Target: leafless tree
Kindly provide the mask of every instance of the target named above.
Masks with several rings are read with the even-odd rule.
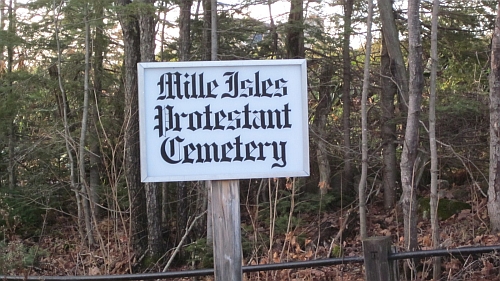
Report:
[[[490,156],[489,177],[488,200],[488,211],[490,220],[491,230],[494,233],[500,231],[500,127],[499,129],[500,121],[500,2],[497,9],[497,14],[495,22],[495,27],[492,40],[491,55],[491,71],[489,79],[490,91]]]
[[[408,114],[403,149],[400,166],[401,170],[401,181],[403,193],[402,192],[401,201],[404,218],[404,236],[405,248],[408,250],[415,250],[418,244],[417,239],[417,209],[416,178],[418,166],[418,162],[419,132],[418,134],[421,102],[423,87],[423,71],[422,56],[421,31],[419,12],[420,0],[408,0],[408,7],[409,56],[409,93]],[[415,268],[413,267],[412,274]]]
[[[367,229],[366,206],[366,183],[368,168],[368,137],[367,114],[367,105],[368,93],[370,89],[370,63],[372,40],[372,36],[371,32],[373,12],[373,0],[368,0],[367,32],[366,39],[366,46],[364,66],[362,97],[361,105],[362,125],[362,173],[358,188],[360,221],[360,233],[361,239],[367,238]]]
[[[433,5],[431,36],[431,68],[430,87],[429,110],[429,137],[431,160],[431,183],[430,206],[430,213],[432,234],[433,248],[439,248],[439,234],[438,205],[438,160],[436,136],[436,107],[437,85],[438,46],[437,36],[438,28],[439,0],[434,0]],[[434,280],[439,280],[441,272],[441,260],[439,257],[435,257],[433,267],[433,276]]]

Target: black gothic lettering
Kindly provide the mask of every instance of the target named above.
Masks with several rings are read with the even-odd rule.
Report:
[[[157,124],[154,126],[153,130],[158,130],[159,137],[162,137],[164,132],[163,131],[163,110],[162,106],[159,106],[159,105],[155,107],[157,113],[154,118],[154,120],[158,120]]]
[[[221,162],[266,161],[267,155],[271,155],[275,162],[271,164],[271,168],[286,166],[286,141],[261,142],[251,141],[244,144],[241,140],[241,136],[234,137],[234,142],[229,141],[222,144],[212,143],[186,143],[184,138],[177,136],[173,138],[166,138],[162,143],[160,153],[164,161],[170,164],[188,164],[214,162],[218,163]],[[244,153],[245,157],[242,156]]]
[[[175,99],[185,99],[212,98],[217,98],[217,94],[213,92],[218,86],[217,80],[213,80],[204,84],[204,74],[190,73],[168,72],[161,75],[157,84],[159,88],[159,95],[156,100]]]
[[[218,78],[223,79],[225,86],[220,87],[217,79],[206,82],[204,73],[175,71],[161,74],[157,82],[158,92],[156,99],[158,103],[155,107],[153,130],[158,130],[158,138],[164,138],[160,147],[160,156],[166,163],[174,165],[193,165],[205,163],[256,162],[270,161],[270,168],[282,168],[287,165],[286,152],[287,141],[258,141],[251,139],[242,140],[241,135],[223,141],[209,142],[201,140],[195,142],[192,138],[185,137],[183,132],[208,131],[219,131],[256,130],[265,132],[269,130],[286,130],[292,128],[291,118],[292,114],[292,108],[285,98],[288,94],[288,79],[264,76],[258,71],[248,76],[236,71],[228,71]],[[224,109],[217,109],[210,101],[218,98],[225,99],[245,98],[249,101],[244,106],[232,107],[230,102]],[[283,99],[281,105],[268,108],[256,107],[252,100],[263,98]],[[182,100],[186,102],[193,99],[199,99],[206,103],[201,106],[199,102],[195,102],[195,108],[180,110],[173,100]]]

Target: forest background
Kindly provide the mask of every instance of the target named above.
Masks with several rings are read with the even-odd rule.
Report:
[[[497,1],[481,0],[403,1],[377,0],[373,8],[370,1],[344,0],[236,1],[214,5],[209,1],[103,0],[31,1],[0,0],[0,274],[39,275],[96,275],[211,267],[211,224],[206,215],[210,211],[205,182],[140,183],[137,107],[137,63],[143,61],[177,61],[306,58],[308,62],[311,176],[307,178],[241,180],[243,257],[247,265],[361,254],[361,238],[374,235],[390,235],[401,251],[498,243],[500,226],[500,182],[496,177],[500,154],[498,137],[499,65],[494,52],[500,43],[500,31],[495,29]],[[500,258],[490,255],[472,259],[444,259],[443,264],[429,261],[408,265],[407,279],[493,278],[499,274]],[[251,274],[247,278],[315,280],[357,280],[362,274],[361,267],[338,267]]]

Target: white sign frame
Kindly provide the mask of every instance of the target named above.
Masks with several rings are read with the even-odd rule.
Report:
[[[300,59],[286,60],[208,61],[184,62],[153,62],[139,63],[137,67],[138,71],[141,181],[146,182],[190,181],[309,176],[309,148],[307,82],[307,71],[306,60]]]

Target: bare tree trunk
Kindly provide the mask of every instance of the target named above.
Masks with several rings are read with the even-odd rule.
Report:
[[[16,30],[16,28],[14,18],[14,4],[13,0],[9,0],[9,4],[7,8],[8,24],[8,33],[13,34],[15,34]],[[14,56],[13,44],[8,44],[7,47],[7,73],[12,73],[13,69],[13,54]]]
[[[161,182],[161,201],[162,199],[161,208],[161,216],[162,226],[164,227],[168,227],[168,226],[170,219],[169,220],[171,214],[169,214],[167,206],[168,206],[168,200],[167,202],[168,196],[168,184],[167,182],[163,182],[162,184]],[[169,229],[166,230],[169,231]]]
[[[331,111],[332,101],[332,89],[333,65],[329,62],[325,62],[322,68],[321,74],[319,78],[320,82],[319,89],[319,101],[316,107],[313,124],[313,128],[315,129],[317,135],[316,140],[316,155],[318,163],[319,174],[320,176],[318,185],[320,189],[320,194],[326,194],[330,187],[330,177],[331,173],[330,164],[328,159],[327,138],[326,126],[328,117]]]
[[[278,36],[277,29],[272,13],[272,2],[269,0],[268,1],[268,7],[270,23],[270,32],[272,39],[272,44],[271,51],[272,53],[271,58],[277,58],[278,54]]]
[[[160,204],[161,200],[161,183],[146,183],[145,187],[146,195],[146,200],[148,223],[148,256],[155,260],[163,255],[164,245],[162,235],[161,212],[161,208]]]
[[[393,81],[393,64],[387,51],[387,44],[385,39],[382,39],[381,66],[381,99],[380,99],[382,114],[382,128],[381,128],[383,143],[382,151],[383,159],[383,173],[384,199],[384,207],[389,210],[393,208],[396,200],[396,186],[397,170],[396,147],[396,133],[395,108],[394,103],[397,90],[396,86]]]
[[[100,158],[100,148],[99,143],[97,137],[97,129],[94,122],[96,117],[97,113],[94,106],[91,106],[90,109],[89,116],[92,121],[90,126],[92,137],[89,138],[89,147],[90,151],[89,156],[89,187],[90,195],[89,193],[90,200],[93,205],[91,209],[92,209],[95,217],[101,217],[103,209],[99,207],[100,199],[99,191],[100,185],[100,169],[101,165]]]
[[[291,0],[290,12],[288,22],[286,26],[286,36],[287,58],[304,58],[304,45],[303,6],[303,0]]]
[[[93,43],[94,56],[93,57],[93,85],[94,93],[92,101],[93,103],[89,108],[91,132],[89,136],[89,145],[90,149],[89,162],[90,162],[89,175],[90,196],[94,205],[95,216],[100,217],[102,210],[98,205],[100,202],[99,192],[100,182],[101,155],[99,139],[98,124],[99,123],[98,108],[99,98],[102,93],[102,78],[104,74],[104,69],[103,65],[104,59],[104,51],[106,47],[106,44],[104,36],[104,9],[102,1],[96,1],[95,5],[95,17],[94,22],[96,23],[95,32]]]
[[[370,63],[372,39],[371,31],[373,11],[373,0],[368,0],[367,32],[366,39],[366,46],[364,66],[363,85],[361,106],[362,122],[362,171],[358,189],[360,221],[360,235],[362,240],[367,239],[367,229],[366,206],[366,183],[368,167],[368,139],[367,116],[367,105],[368,93],[370,89]]]
[[[5,15],[6,5],[7,7],[5,0],[0,0],[0,30],[5,30],[6,23]],[[4,57],[4,53],[5,47],[4,42],[0,40],[0,76],[4,76],[1,74],[3,74],[5,70]],[[2,182],[0,180],[0,187],[2,186]],[[9,148],[9,155],[11,150]],[[9,179],[9,183],[11,182]],[[10,155],[9,158],[10,160]]]
[[[192,0],[186,0],[180,1],[180,5],[179,28],[179,61],[189,61],[191,44],[191,35],[190,37],[191,30],[191,9],[193,2]]]
[[[124,13],[123,14],[118,13],[118,17],[122,28],[124,45],[124,77],[125,125],[124,156],[125,176],[127,183],[129,193],[130,215],[130,244],[138,258],[145,252],[147,243],[147,227],[146,202],[145,191],[140,179],[139,148],[138,95],[137,64],[140,60],[141,54],[141,39],[139,29],[139,21],[136,16]],[[125,7],[131,3],[131,0],[117,0],[118,5]]]
[[[213,61],[217,61],[218,59],[218,38],[217,31],[218,33],[217,26],[217,1],[215,0],[211,0],[211,34],[211,41],[210,39],[211,45],[211,60]]]
[[[402,53],[397,29],[392,6],[393,0],[378,0],[378,4],[382,26],[383,35],[385,40],[389,55],[395,66],[395,76],[397,85],[402,101],[402,108],[405,113],[408,105],[408,77]]]
[[[343,65],[342,88],[342,97],[343,109],[342,113],[343,141],[344,157],[343,184],[348,190],[352,190],[353,184],[352,160],[351,145],[351,141],[350,137],[351,133],[350,123],[351,103],[350,94],[351,86],[351,69],[350,46],[351,26],[351,22],[353,6],[353,0],[344,0],[344,21],[343,40],[342,55]]]
[[[190,56],[191,36],[190,37],[191,29],[191,9],[193,2],[192,0],[181,1],[180,7],[179,26],[179,61],[188,61]],[[188,221],[188,201],[187,197],[188,193],[188,184],[185,182],[178,182],[177,186],[177,237],[176,242],[180,241],[183,235],[183,230],[186,229]]]
[[[423,85],[422,44],[421,46],[420,23],[419,14],[420,0],[408,0],[408,21],[409,43],[409,71],[410,75],[409,82],[409,98],[408,115],[404,143],[400,166],[401,168],[401,180],[403,193],[401,199],[404,217],[404,236],[405,248],[410,251],[416,249],[418,245],[417,240],[417,215],[416,178],[418,166],[417,157],[419,142],[419,121]],[[416,270],[415,265],[412,268],[412,273]]]
[[[75,165],[74,152],[72,147],[75,142],[70,134],[68,118],[69,112],[69,107],[67,102],[65,89],[61,72],[62,59],[59,35],[59,16],[61,7],[57,5],[55,0],[53,2],[53,6],[55,33],[55,37],[57,52],[57,73],[58,85],[61,92],[62,114],[64,129],[64,135],[66,151],[68,156],[68,164],[70,172],[70,187],[75,194],[78,216],[78,229],[82,242],[85,241],[85,237],[83,225],[83,216],[84,218],[82,203],[82,198],[78,189],[75,169],[76,163]]]
[[[488,208],[491,230],[492,233],[496,233],[500,231],[500,127],[499,129],[500,121],[500,2],[497,7],[497,13],[495,23],[495,27],[492,40],[491,63],[491,71],[489,79],[490,91],[490,156],[489,177],[488,200]]]
[[[160,183],[146,183],[144,188],[145,188],[147,223],[147,232],[148,256],[154,259],[160,257],[163,253],[163,246],[161,222],[161,218],[160,203],[161,195],[160,191],[161,185]],[[151,62],[155,61],[155,41],[156,31],[155,33],[154,6],[155,0],[140,0],[146,5],[150,6],[150,9],[147,9],[148,12],[139,13],[140,43],[140,62]]]
[[[432,235],[433,248],[439,248],[439,231],[438,208],[438,159],[436,139],[436,107],[437,85],[438,48],[438,26],[439,4],[439,0],[434,0],[433,3],[432,19],[431,36],[431,68],[430,87],[429,110],[429,137],[431,160],[431,183],[430,206],[430,212]],[[433,268],[433,280],[440,280],[441,270],[441,257],[434,257]]]
[[[180,241],[183,235],[183,231],[186,229],[188,221],[189,209],[188,202],[187,197],[188,199],[188,187],[187,182],[177,182],[177,194],[176,223],[176,227],[177,231],[176,236],[176,242]],[[181,254],[182,257],[182,251]]]
[[[8,137],[8,176],[9,188],[13,190],[16,186],[17,179],[16,178],[16,163],[15,159],[16,155],[15,151],[16,141],[16,127],[14,118],[9,122]],[[16,29],[14,18],[14,4],[13,0],[10,0],[8,8],[8,18],[9,22],[8,27],[8,32],[14,36]],[[13,70],[13,63],[14,49],[12,44],[8,44],[7,49],[7,74],[11,74]],[[9,90],[9,94],[12,94],[12,78],[8,77]]]
[[[210,51],[211,49],[211,61],[217,61],[218,48],[217,25],[217,0],[210,0],[211,16],[211,24],[210,22],[211,29],[210,38],[211,46]],[[211,181],[205,181],[204,183],[206,188],[207,200],[207,244],[208,248],[213,247],[213,237],[214,231],[213,227],[213,223],[212,216],[213,218],[212,198],[211,200],[212,194],[212,185]]]
[[[12,120],[9,124],[8,145],[8,185],[11,190],[15,189],[16,185],[17,185],[16,172],[16,159],[15,161],[16,155],[15,151],[16,141],[16,127],[15,122],[16,121]]]
[[[211,15],[212,10],[211,9],[211,1],[213,0],[202,0],[203,6],[203,21],[202,44],[202,60],[207,61],[211,60],[211,26],[212,22]]]
[[[92,204],[89,190],[89,186],[86,178],[85,159],[86,154],[85,147],[85,142],[87,134],[87,126],[89,109],[89,92],[90,54],[91,50],[90,43],[90,26],[88,16],[88,5],[85,8],[85,62],[84,85],[84,99],[82,109],[82,116],[79,146],[79,164],[80,192],[82,195],[82,200],[85,223],[87,239],[89,245],[94,245],[95,243],[94,235],[92,229],[92,219],[91,204]]]
[[[5,16],[6,4],[6,0],[0,0],[0,30],[5,30],[5,29],[6,23],[5,25],[6,20]],[[1,42],[0,43],[0,61],[4,62],[4,54],[5,46],[3,41]],[[3,66],[0,66],[0,72],[2,72],[4,71],[3,67],[5,67],[5,65],[1,65]]]
[[[140,0],[146,5],[151,6],[151,12],[144,12],[139,15],[140,40],[140,61],[145,62],[151,62],[155,61],[155,38],[156,34],[155,29],[155,21],[154,19],[155,15],[153,11],[154,9],[154,4],[156,0]]]

